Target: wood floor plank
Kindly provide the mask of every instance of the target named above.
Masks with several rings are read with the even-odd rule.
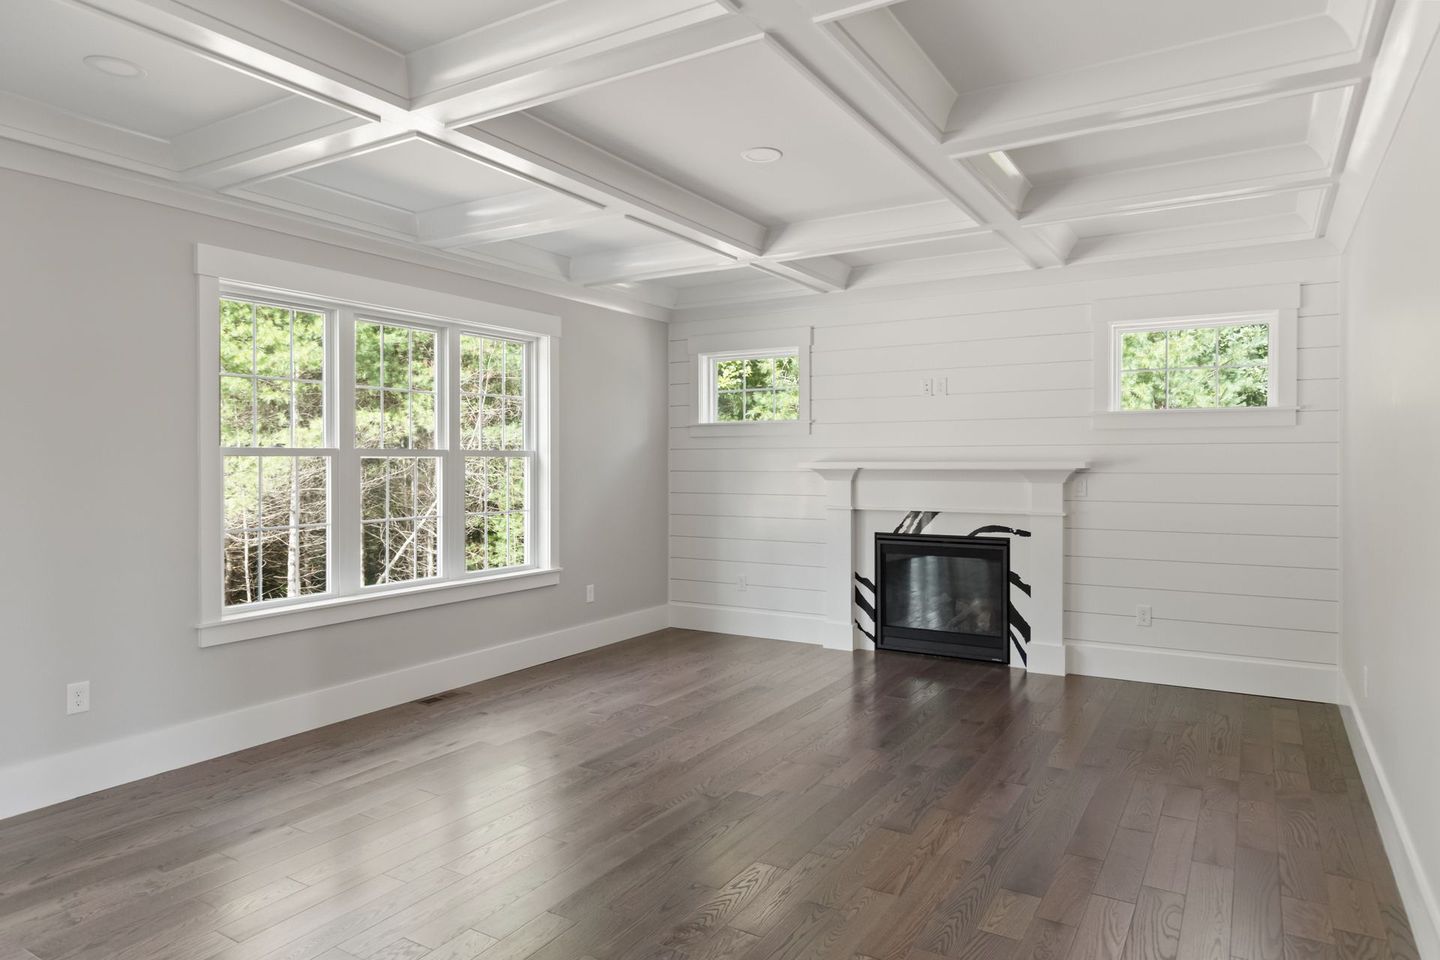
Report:
[[[1177,960],[1185,899],[1182,894],[1146,886],[1142,889],[1138,897],[1122,955],[1122,960]]]
[[[1195,861],[1192,865],[1187,892],[1177,956],[1178,960],[1229,960],[1232,930],[1233,876],[1232,869]]]
[[[1122,955],[1130,928],[1134,907],[1133,903],[1092,895],[1089,901],[1066,960],[1118,960]]]
[[[773,960],[1420,960],[1338,712],[1332,706],[1095,678],[1026,676],[999,666],[906,655],[854,653],[696,631],[668,630],[310,732],[0,822],[0,960]]]
[[[1234,902],[1232,920],[1231,955],[1240,960],[1281,960],[1283,945],[1280,874],[1278,855],[1241,846],[1237,850],[1234,881]]]

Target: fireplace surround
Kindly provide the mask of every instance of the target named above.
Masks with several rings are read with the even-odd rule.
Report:
[[[893,529],[900,516],[912,511],[934,511],[965,522],[969,530],[992,525],[1022,527],[1034,533],[1025,544],[1023,575],[1034,593],[1026,598],[1031,632],[1027,659],[1013,658],[1009,665],[1041,673],[1064,675],[1067,671],[1063,626],[1065,482],[1076,472],[1088,468],[1085,461],[970,460],[964,461],[831,460],[806,464],[825,481],[825,528],[824,611],[809,639],[837,650],[871,650],[871,639],[857,625],[856,587],[857,557],[874,543],[864,530]],[[886,516],[884,527],[875,526],[876,515]]]
[[[1009,618],[1010,542],[1005,538],[901,533],[875,534],[876,648],[1009,664],[1010,658]]]

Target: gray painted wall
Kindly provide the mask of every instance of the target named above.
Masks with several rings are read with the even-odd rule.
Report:
[[[664,603],[666,599],[666,333],[662,324],[286,235],[35,177],[0,170],[0,395],[7,408],[0,500],[4,513],[0,573],[0,766],[59,752]],[[558,434],[561,585],[208,649],[197,647],[196,325],[192,246],[200,241],[562,315]],[[92,712],[67,718],[63,709],[66,682],[92,681]],[[583,602],[587,583],[598,587],[594,605]]]

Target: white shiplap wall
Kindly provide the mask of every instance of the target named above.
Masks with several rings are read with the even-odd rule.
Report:
[[[675,624],[810,640],[823,606],[822,482],[800,464],[822,458],[1081,458],[1092,462],[1084,498],[1068,494],[1064,630],[1072,671],[1328,700],[1334,697],[1337,648],[1339,335],[1337,265],[1329,258],[1100,279],[866,300],[817,301],[721,317],[716,310],[671,324],[670,593]],[[1111,298],[1233,288],[1284,282],[1301,284],[1298,424],[1291,427],[1130,429],[1092,429],[1091,302]],[[692,436],[694,391],[686,341],[694,335],[793,325],[813,325],[812,384],[814,428],[809,437]],[[922,377],[948,377],[949,396],[925,397],[920,387]],[[1135,607],[1152,605],[1154,626],[1135,627]]]

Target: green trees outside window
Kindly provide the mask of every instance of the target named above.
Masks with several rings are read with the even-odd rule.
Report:
[[[1225,408],[1266,406],[1269,402],[1269,325],[1247,324],[1172,328],[1123,332],[1121,342],[1120,409],[1127,410]]]

